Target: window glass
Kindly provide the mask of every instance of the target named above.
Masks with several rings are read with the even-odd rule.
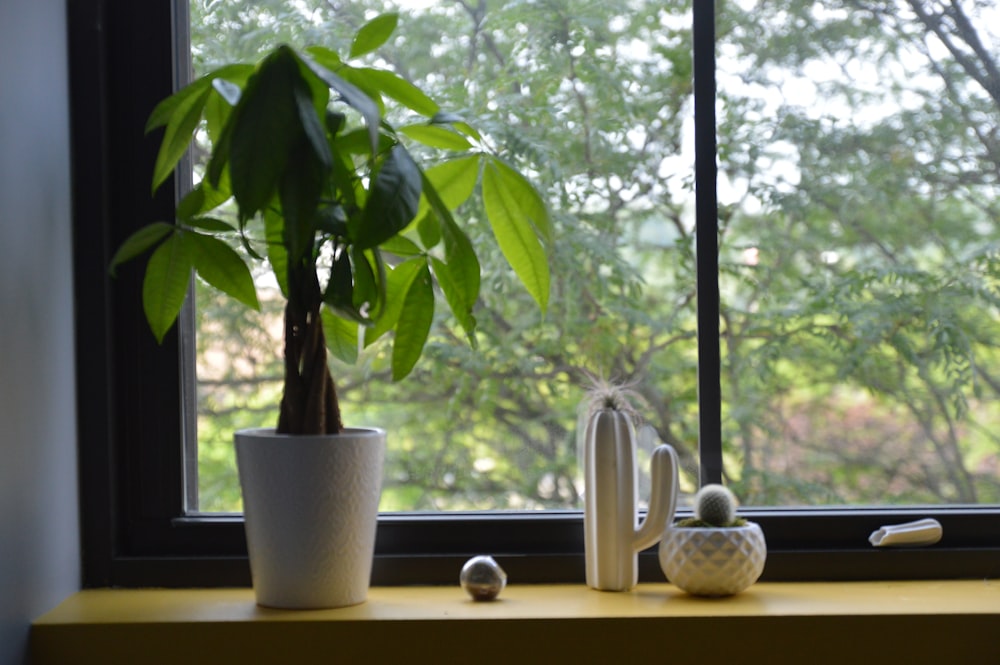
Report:
[[[742,0],[728,5],[719,22],[719,129],[723,384],[726,469],[748,499],[764,505],[1000,503],[1000,447],[998,272],[1000,141],[998,134],[1000,11],[993,2],[835,2]]]
[[[997,64],[999,16],[987,4],[937,18],[930,1],[828,3],[795,1],[718,3],[720,262],[724,476],[750,505],[795,505],[1000,502],[1000,380],[997,234],[999,161]],[[460,211],[469,234],[485,250],[478,351],[470,350],[443,307],[424,360],[404,383],[390,383],[386,346],[375,345],[353,366],[334,365],[347,424],[378,425],[390,431],[383,511],[579,508],[576,430],[588,372],[633,383],[654,433],[680,453],[686,490],[697,482],[698,434],[690,3],[557,0],[386,3],[273,0],[251,3],[191,0],[191,52],[195,75],[224,63],[250,60],[276,42],[326,45],[345,53],[353,31],[378,12],[400,9],[400,28],[375,62],[418,82],[453,110],[474,116],[505,156],[531,172],[550,203],[556,230],[550,311],[541,319],[528,296],[507,272],[474,204]],[[240,510],[231,440],[233,428],[274,425],[280,390],[280,298],[262,275],[260,316],[199,285],[197,303],[198,498],[194,510],[211,512]]]
[[[550,203],[558,236],[550,251],[553,273],[550,310],[542,320],[528,296],[507,271],[475,204],[459,211],[469,233],[483,249],[484,287],[478,310],[479,350],[470,349],[443,308],[424,359],[405,383],[390,383],[386,346],[375,345],[353,367],[335,366],[348,423],[384,426],[390,433],[382,510],[578,508],[576,421],[587,372],[632,381],[648,403],[647,418],[681,452],[689,472],[696,472],[696,390],[690,156],[682,140],[690,109],[690,11],[681,3],[491,3],[488,10],[453,2],[425,2],[404,6],[396,38],[379,52],[380,61],[433,92],[446,108],[473,116],[507,158],[530,171]],[[239,509],[231,442],[232,428],[274,422],[280,373],[278,300],[260,319],[204,288],[198,299],[199,449],[200,510]],[[364,20],[393,7],[382,3],[268,2],[246,3],[192,3],[192,51],[196,71],[253,55],[274,42],[321,43],[342,51]]]

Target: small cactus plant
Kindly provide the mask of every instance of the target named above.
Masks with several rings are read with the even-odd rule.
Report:
[[[736,515],[736,499],[730,490],[718,484],[705,485],[695,496],[694,503],[695,516],[667,526],[659,547],[659,561],[666,578],[679,588],[694,595],[715,597],[731,595],[743,591],[759,579],[763,571],[767,553],[767,547],[763,532],[758,524],[743,519]]]
[[[677,526],[686,527],[710,527],[723,528],[741,526],[745,525],[746,521],[736,515],[736,499],[733,493],[727,488],[718,484],[709,484],[701,488],[695,496],[694,501],[694,517],[679,521]]]

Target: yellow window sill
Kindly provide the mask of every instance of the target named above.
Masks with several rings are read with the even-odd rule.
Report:
[[[737,596],[723,599],[692,598],[668,584],[646,584],[626,593],[597,592],[577,585],[512,585],[493,603],[474,603],[457,587],[387,587],[371,589],[367,604],[337,610],[285,611],[257,608],[249,589],[147,590],[89,590],[76,593],[34,623],[31,634],[33,664],[88,662],[163,664],[288,663],[580,663],[686,662],[769,663],[1000,663],[1000,580],[971,581],[812,583],[762,583]]]

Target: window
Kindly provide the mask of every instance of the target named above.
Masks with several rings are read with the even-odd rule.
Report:
[[[810,82],[823,92],[832,116],[848,114],[847,102],[874,104],[872,91],[850,89],[822,67],[821,31],[813,42],[801,36],[816,27],[835,28],[848,45],[867,19],[900,31],[913,28],[875,10],[825,14],[806,2],[775,8],[770,3],[722,5],[715,20],[711,3],[696,0],[692,11],[681,4],[667,25],[661,8],[651,12],[653,28],[637,28],[646,36],[673,31],[677,34],[654,47],[689,65],[688,25],[694,25],[697,213],[699,262],[686,264],[689,293],[697,276],[699,297],[683,332],[691,350],[679,354],[686,375],[672,377],[686,400],[683,429],[673,432],[699,458],[701,478],[716,481],[724,473],[767,498],[779,482],[823,473],[825,466],[743,471],[760,451],[749,444],[772,434],[758,416],[776,404],[787,410],[802,404],[801,375],[833,397],[841,378],[805,361],[822,339],[790,336],[792,324],[810,323],[810,331],[833,333],[833,324],[784,308],[767,294],[789,297],[795,287],[811,294],[814,308],[839,291],[818,293],[819,279],[871,295],[871,303],[903,306],[928,289],[916,279],[925,265],[919,261],[907,271],[860,274],[854,283],[838,270],[859,247],[878,247],[877,238],[848,247],[843,229],[782,254],[799,231],[825,211],[812,207],[795,208],[795,193],[768,179],[789,166],[816,176],[812,198],[839,203],[852,158],[866,156],[835,141],[814,154],[806,152],[808,132],[822,129],[826,117],[802,112],[767,91],[780,83],[806,97]],[[182,453],[182,411],[190,409],[178,370],[181,346],[175,335],[158,347],[145,327],[138,298],[139,269],[127,265],[115,281],[105,277],[111,250],[135,225],[172,215],[170,196],[147,196],[155,139],[140,139],[149,109],[172,89],[176,44],[171,25],[182,8],[165,0],[136,7],[121,0],[70,3],[77,250],[78,341],[86,578],[89,585],[203,585],[248,583],[241,522],[237,516],[187,513],[196,489],[183,481],[198,476]],[[955,505],[803,507],[786,493],[748,508],[765,529],[770,549],[767,576],[772,579],[925,576],[994,575],[1000,538],[1000,511],[989,505],[969,505],[961,493]],[[582,581],[582,525],[578,511],[544,512],[386,514],[380,524],[375,577],[376,583],[451,582],[466,556],[487,551],[503,558],[510,577],[520,581]],[[988,154],[991,138],[974,134],[998,113],[967,88],[968,71],[955,94],[969,101],[965,147],[956,154],[935,155],[931,132],[958,131],[927,121],[949,117],[915,105],[912,125],[883,127],[876,116],[864,129],[887,133],[883,152],[866,154],[886,178],[902,177],[923,202],[948,215],[950,234],[965,222],[976,241],[988,246],[998,211],[976,194],[995,193],[995,176],[980,168],[983,189],[969,189],[965,199],[938,196],[947,181],[959,181],[965,156]],[[933,515],[946,525],[943,546],[923,551],[874,552],[866,545],[867,534],[882,524]],[[890,320],[882,309],[861,320],[876,327],[869,346],[845,349],[848,362],[884,358],[886,347],[904,360],[906,337],[882,337],[876,325]],[[996,458],[997,444],[989,434],[996,418],[996,389],[986,383],[972,401],[983,399],[982,446]],[[628,188],[609,181],[580,181],[564,195],[635,197]],[[692,115],[688,97],[665,97],[648,110],[650,118],[669,111],[671,122]],[[811,257],[818,261],[808,280],[794,281],[774,269],[784,259],[800,262]],[[852,209],[877,215],[918,197],[887,199],[881,213],[874,205],[885,188],[873,190]],[[779,402],[754,403],[745,398],[754,381],[778,388]],[[986,451],[976,460],[988,469],[981,498],[995,502],[996,471]],[[781,348],[753,332],[761,320],[793,342]],[[691,82],[687,71],[636,71],[634,84],[673,72],[681,89]],[[805,408],[792,414],[815,431],[831,420]],[[928,364],[934,382],[962,365],[960,353],[955,364]],[[655,558],[646,556],[642,563],[644,579],[660,579]],[[995,328],[996,302],[970,300],[965,304],[981,306]],[[802,446],[786,453],[788,460],[831,450]],[[620,143],[638,152],[646,136],[619,136]],[[995,254],[983,251],[984,270],[995,282]],[[751,151],[763,150],[774,167],[763,171]],[[962,30],[952,14],[939,22],[941,30]],[[773,356],[795,353],[795,373]],[[865,221],[855,214],[826,220],[831,229],[844,220]],[[913,356],[948,352],[941,348],[912,348]],[[538,82],[522,94],[552,95]],[[680,258],[693,256],[690,228]],[[771,78],[788,70],[801,74],[780,82]],[[721,183],[716,196],[716,135]],[[765,39],[757,31],[764,25],[778,28]],[[853,61],[832,59],[853,75]],[[898,84],[901,78],[888,71],[881,80]],[[616,128],[602,129],[601,140],[610,141]],[[631,150],[622,151],[622,169],[627,169]],[[981,357],[988,360],[994,351],[987,342]],[[823,367],[841,367],[826,356]],[[834,468],[851,469],[845,457]],[[621,308],[637,304],[624,296]],[[576,94],[572,79],[564,93]],[[700,430],[700,451],[692,447]],[[735,50],[750,41],[755,49]],[[716,104],[716,52],[719,86]]]

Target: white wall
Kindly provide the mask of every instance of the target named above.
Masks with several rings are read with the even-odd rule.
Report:
[[[69,146],[65,0],[0,0],[0,665],[25,662],[29,622],[80,587],[78,497],[77,493],[69,171]]]

